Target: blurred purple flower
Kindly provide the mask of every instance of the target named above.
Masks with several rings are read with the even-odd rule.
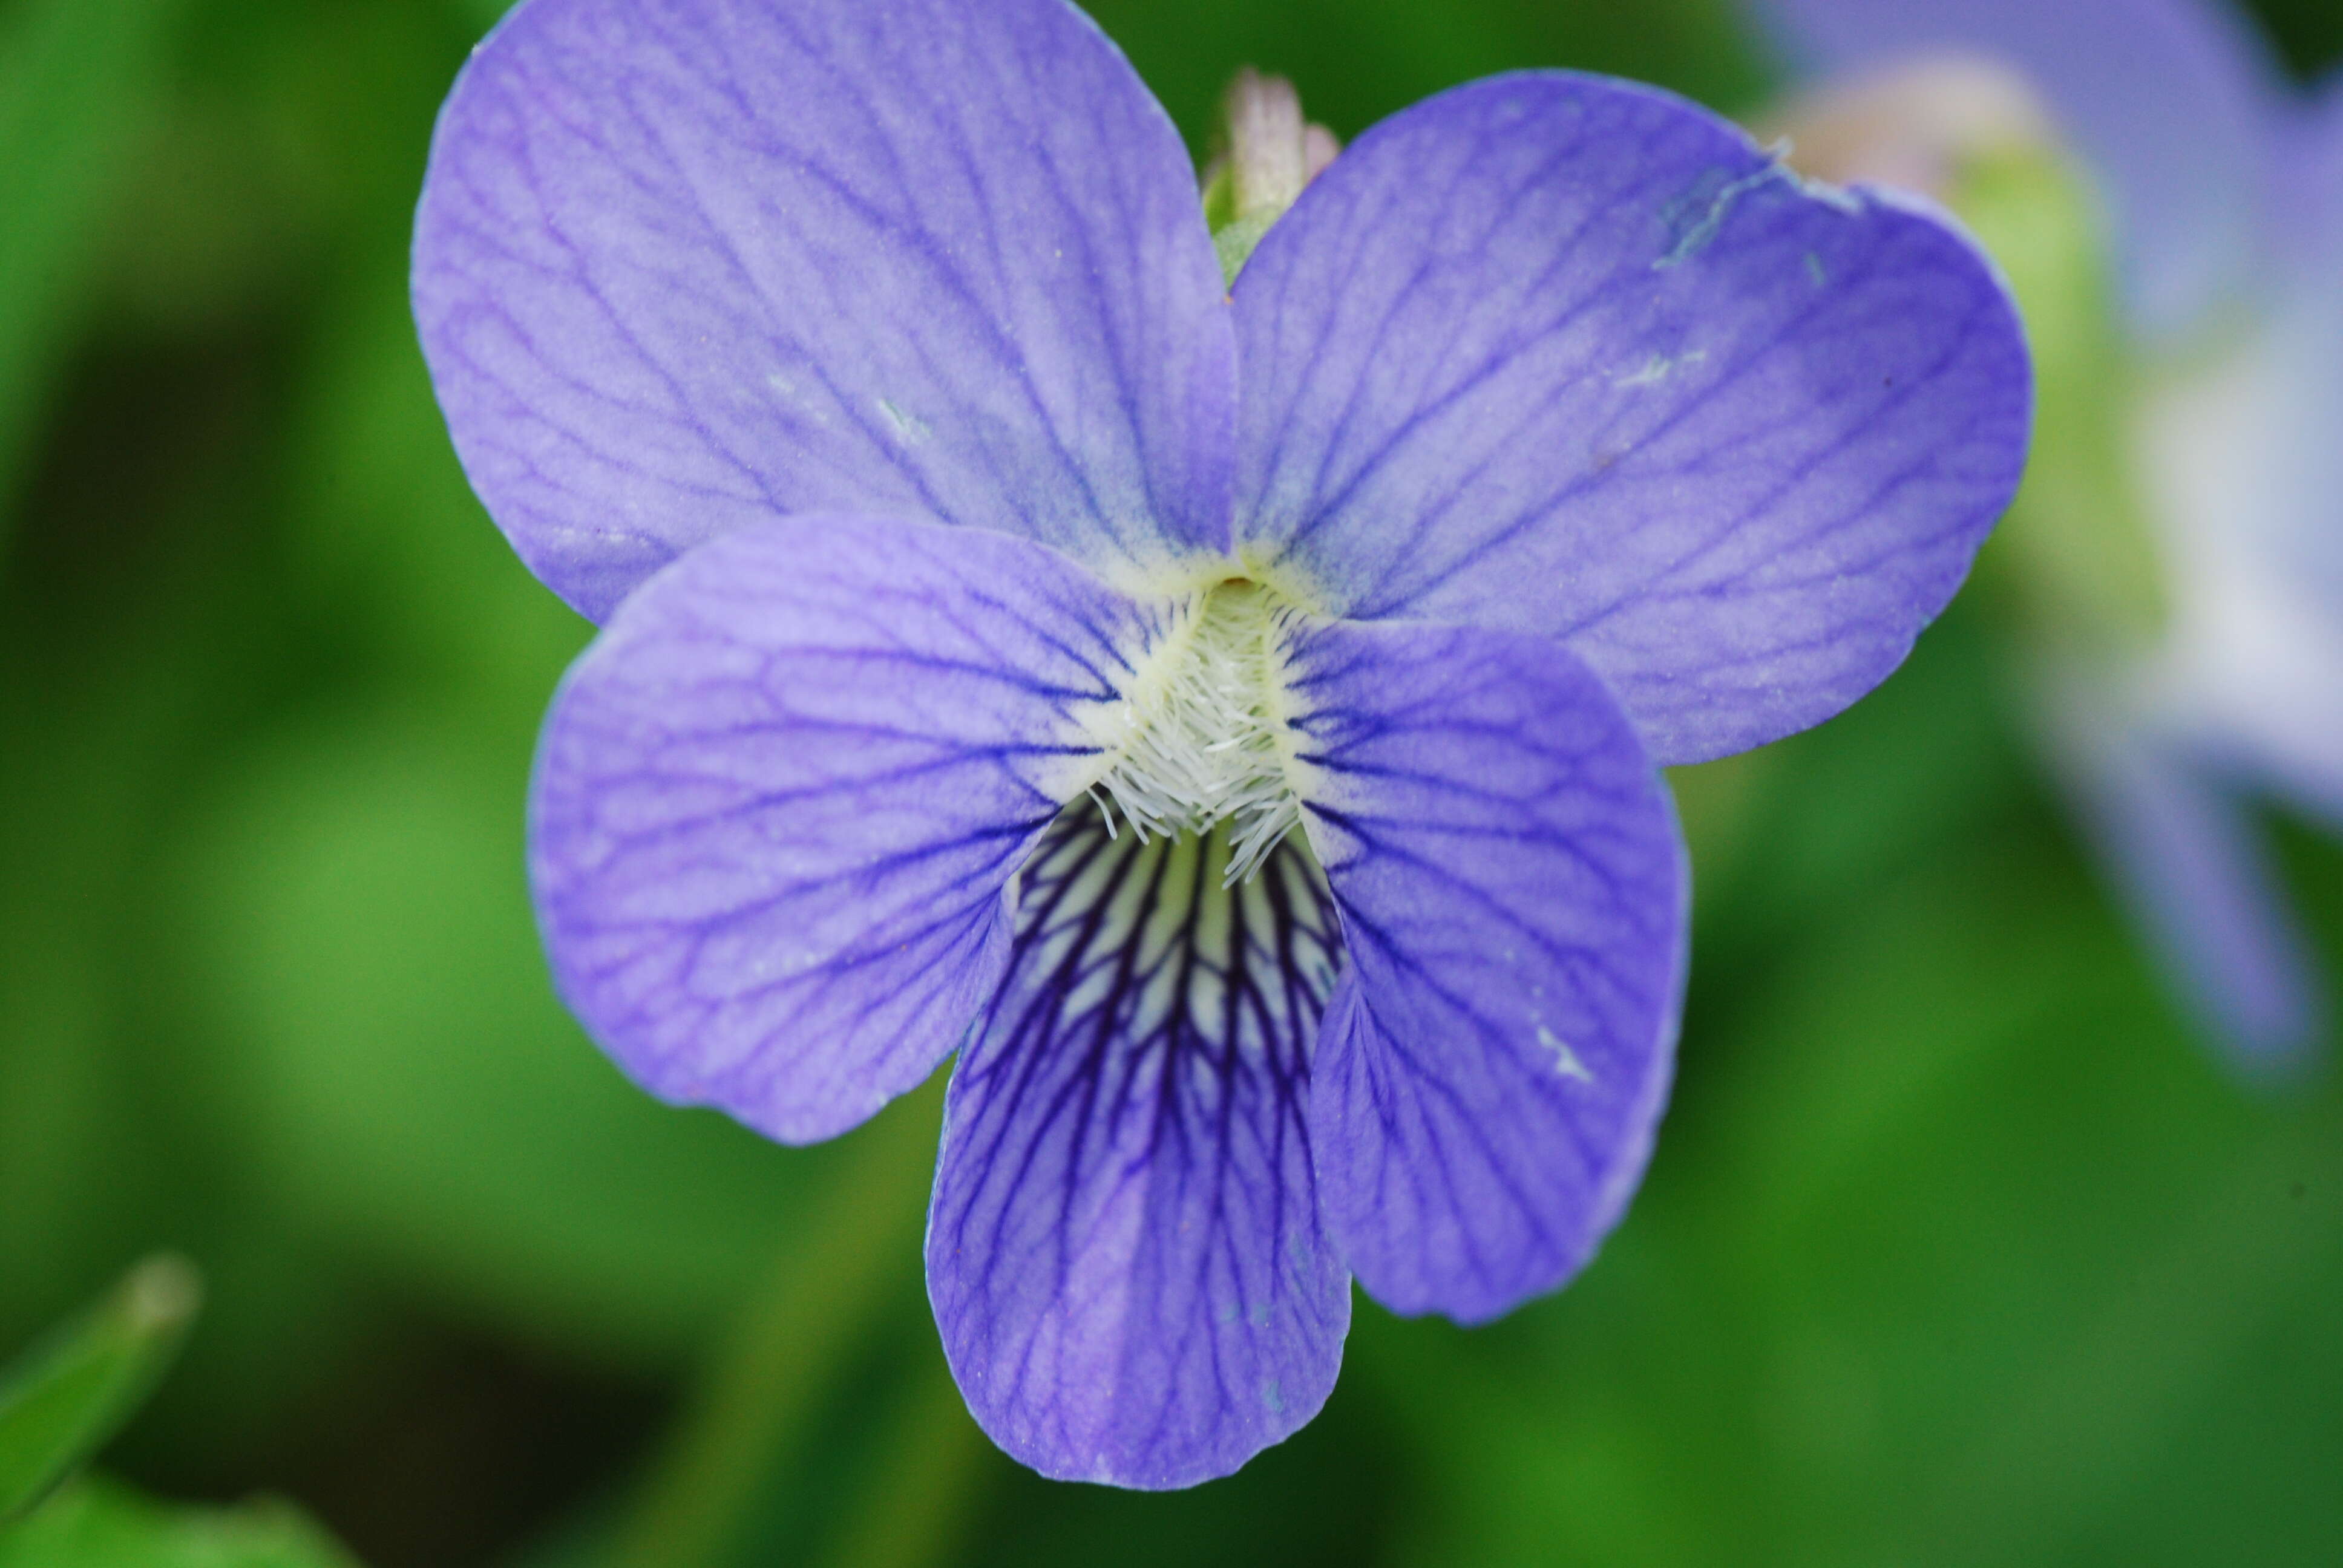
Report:
[[[1824,82],[1886,93],[1919,62],[1966,60],[2018,73],[2093,176],[2111,225],[2139,381],[2103,394],[2130,422],[2127,447],[2159,558],[2167,618],[2155,637],[2129,643],[2062,636],[2036,669],[2046,746],[2107,866],[2198,1010],[2250,1071],[2278,1070],[2306,1060],[2327,1029],[2326,993],[2251,819],[2250,798],[2274,796],[2343,829],[2343,77],[2308,101],[2288,83],[2238,15],[2187,0],[1757,0],[1795,58]]]
[[[1113,45],[1061,0],[532,0],[466,67],[439,124],[416,236],[415,304],[437,391],[472,483],[532,570],[605,628],[556,699],[534,781],[531,874],[558,988],[598,1042],[644,1087],[797,1142],[848,1130],[957,1051],[928,1236],[930,1292],[950,1362],[975,1416],[1015,1456],[1051,1475],[1164,1488],[1226,1473],[1312,1416],[1333,1383],[1354,1276],[1394,1309],[1482,1321],[1561,1283],[1585,1261],[1640,1179],[1667,1088],[1686,952],[1684,853],[1655,766],[1734,752],[1825,718],[1881,680],[1956,587],[2021,467],[2030,384],[2012,306],[1968,241],[1896,201],[1809,190],[1715,116],[1654,90],[1561,73],[1503,76],[1443,94],[1373,128],[1314,181],[1226,286],[1180,136]]]

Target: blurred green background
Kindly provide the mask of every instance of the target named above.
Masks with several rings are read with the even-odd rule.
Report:
[[[1342,1384],[1322,1419],[1227,1482],[1158,1498],[1041,1483],[990,1448],[952,1395],[920,1285],[918,1237],[938,1110],[930,1091],[839,1145],[793,1151],[637,1094],[603,1063],[549,995],[519,874],[524,779],[540,709],[589,630],[528,578],[468,493],[431,400],[406,311],[405,246],[433,112],[495,0],[0,0],[0,1360],[162,1245],[198,1261],[210,1292],[177,1370],[106,1459],[111,1473],[178,1503],[288,1496],[376,1568],[482,1563],[2283,1564],[2343,1562],[2343,1099],[2331,1071],[2276,1092],[2242,1089],[2192,1034],[2091,875],[2019,736],[1992,606],[1965,598],[1880,694],[1822,730],[1680,779],[1701,892],[1677,1100],[1643,1196],[1598,1262],[1569,1291],[1473,1333],[1361,1307]],[[1644,76],[1735,113],[1758,107],[1771,80],[1725,0],[1102,0],[1092,7],[1199,145],[1221,84],[1242,62],[1292,75],[1312,112],[1345,136],[1432,90],[1499,68],[1558,64]],[[2343,849],[2278,821],[2284,859],[2330,961],[2343,955]],[[2261,13],[2298,71],[2343,52],[2343,8],[2272,2]],[[0,1543],[8,1568],[93,1557]]]

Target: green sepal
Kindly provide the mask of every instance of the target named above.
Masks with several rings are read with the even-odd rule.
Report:
[[[1235,184],[1229,159],[1223,152],[1208,169],[1201,193],[1201,198],[1208,228],[1217,237],[1219,232],[1237,220]]]
[[[156,95],[174,25],[184,8],[176,0],[28,0],[0,7],[0,526],[25,472],[45,404],[96,289],[93,284],[107,224],[119,220],[113,204],[140,156],[142,123]]]
[[[174,1357],[201,1300],[200,1282],[190,1263],[164,1254],[141,1262],[105,1300],[0,1375],[0,1526],[24,1515],[93,1454],[138,1409]]]
[[[187,1508],[163,1504],[116,1482],[95,1477],[73,1483],[24,1523],[0,1529],[0,1568],[357,1568],[356,1561],[337,1541],[292,1505],[275,1499],[258,1500],[231,1508]]]
[[[1285,209],[1280,205],[1246,212],[1240,210],[1233,158],[1224,150],[1208,168],[1200,195],[1204,215],[1222,274],[1224,287],[1232,287],[1237,276],[1257,245]]]
[[[1238,218],[1213,230],[1212,237],[1223,276],[1224,286],[1232,288],[1235,279],[1254,249],[1282,215],[1280,211],[1270,211]]]
[[[2167,612],[2164,568],[2135,477],[2134,425],[2142,383],[2117,318],[2108,252],[2097,203],[2078,174],[2052,148],[2031,148],[1978,157],[1963,169],[1950,194],[1950,204],[1999,263],[2020,307],[2036,370],[2034,444],[2024,480],[1986,567],[2003,577],[2029,622],[2062,638],[2082,634],[2097,641],[2146,642],[2162,629]]]

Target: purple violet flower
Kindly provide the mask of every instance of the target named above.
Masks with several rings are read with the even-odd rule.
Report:
[[[2147,635],[2098,633],[2077,615],[2040,640],[2033,673],[2044,748],[2107,869],[2203,1020],[2247,1072],[2264,1074],[2308,1061],[2328,1026],[2326,990],[2250,815],[2253,797],[2282,799],[2343,832],[2343,75],[2309,99],[2292,87],[2239,14],[2194,0],[1756,0],[1761,13],[1827,94],[1899,101],[1869,148],[1840,148],[1849,166],[1936,141],[1942,179],[1916,170],[1916,187],[1940,196],[1986,106],[1982,73],[1997,71],[2039,99],[2045,127],[2079,155],[2111,226],[2131,360],[2100,389],[2147,523],[2165,615]],[[2097,526],[2110,578],[2126,572],[2125,498],[2107,495],[2098,518],[2062,523],[2082,536]],[[1941,98],[1946,64],[1963,72],[1968,126],[1953,130]]]
[[[799,1142],[852,1128],[956,1051],[928,1238],[930,1292],[950,1362],[977,1420],[1014,1456],[1051,1476],[1169,1488],[1226,1473],[1311,1419],[1334,1382],[1354,1277],[1393,1309],[1483,1321],[1567,1280],[1617,1219],[1641,1175],[1666,1092],[1686,959],[1685,858],[1656,767],[1755,746],[1831,715],[1884,678],[1956,588],[2022,467],[2030,383],[2012,304],[1971,244],[1911,203],[1805,186],[1715,116],[1654,89],[1555,72],[1476,82],[1393,116],[1333,160],[1225,283],[1181,138],[1113,45],[1061,0],[530,0],[467,65],[440,121],[417,228],[415,303],[437,389],[473,485],[532,570],[604,628],[555,699],[534,780],[531,876],[558,989],[598,1041],[645,1088]]]

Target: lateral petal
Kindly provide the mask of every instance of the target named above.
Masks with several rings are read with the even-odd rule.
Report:
[[[1341,911],[1349,965],[1330,1005],[1314,1064],[1311,1122],[1329,1224],[1361,1283],[1393,1310],[1483,1321],[1560,1285],[1587,1261],[1641,1179],[1669,1083],[1687,954],[1688,873],[1671,804],[1629,721],[1593,671],[1552,640],[1466,628],[1334,624],[1298,633],[1289,662],[1302,741],[1297,767],[1305,821]]]
[[[598,1043],[643,1087],[668,1100],[717,1106],[772,1138],[804,1142],[843,1131],[923,1079],[967,1032],[1010,954],[1004,887],[1092,755],[1080,730],[1084,705],[1109,701],[1146,632],[1138,610],[1062,556],[1009,536],[869,516],[808,514],[739,528],[670,566],[630,598],[567,678],[542,734],[533,788],[530,872],[557,988]]]
[[[1322,173],[1257,249],[1234,287],[1243,382],[1238,477],[1240,541],[1295,568],[1332,613],[1363,618],[1423,617],[1558,635],[1612,686],[1660,763],[1694,761],[1757,745],[1829,717],[1884,678],[1954,590],[2015,487],[2027,441],[2031,377],[2013,305],[1980,253],[1942,221],[1883,196],[1806,186],[1724,120],[1658,90],[1556,72],[1494,77],[1429,99],[1372,129]]]
[[[900,511],[1019,533],[1103,568],[1224,543],[1233,367],[1221,281],[1184,147],[1168,118],[1111,43],[1064,0],[528,0],[474,55],[441,114],[416,231],[413,295],[427,356],[460,457],[488,510],[539,578],[597,619],[664,561],[728,529],[777,513],[819,509]]]

